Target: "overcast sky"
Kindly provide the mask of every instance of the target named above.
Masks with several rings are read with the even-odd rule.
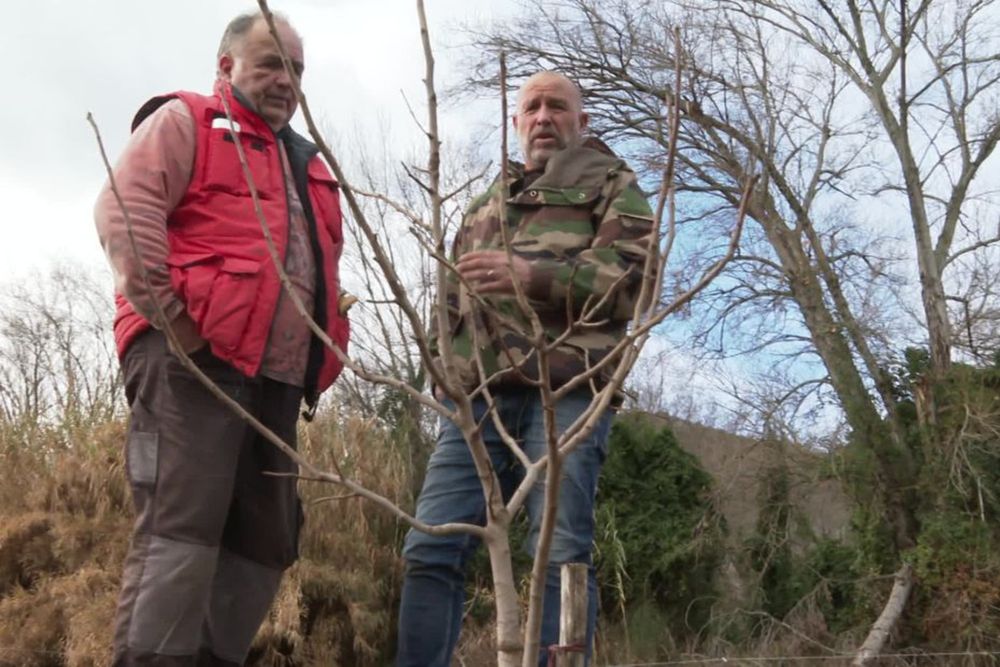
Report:
[[[113,162],[127,140],[130,121],[138,107],[152,96],[179,89],[210,92],[214,80],[216,48],[225,25],[234,15],[257,8],[252,0],[92,1],[35,0],[6,4],[0,28],[0,56],[6,65],[5,102],[0,107],[0,186],[6,211],[0,255],[0,285],[22,282],[60,265],[82,266],[85,270],[107,271],[92,220],[93,202],[106,176],[86,113],[93,112]],[[306,65],[304,87],[315,115],[322,127],[350,144],[360,128],[374,142],[387,126],[393,136],[386,143],[401,161],[423,144],[403,101],[404,94],[422,117],[424,61],[413,0],[272,0],[270,7],[287,15],[304,39]],[[460,81],[464,65],[474,54],[461,27],[499,20],[517,10],[516,0],[425,0],[435,49],[439,90]],[[442,110],[442,133],[463,142],[484,127],[495,126],[496,102],[485,101]],[[676,382],[712,384],[703,376],[695,380],[697,366],[685,354],[669,353],[670,378]],[[485,146],[498,140],[495,133],[480,138]],[[341,162],[350,163],[350,155],[340,155]],[[300,116],[292,124],[302,131]]]
[[[154,95],[182,88],[209,93],[214,79],[215,53],[223,27],[236,13],[257,8],[251,0],[93,1],[36,0],[5,4],[4,21],[0,22],[0,56],[6,65],[5,102],[0,108],[0,186],[5,206],[4,242],[0,244],[0,284],[69,260],[100,267],[103,260],[92,222],[92,204],[106,176],[85,114],[93,112],[113,160],[127,139],[130,119],[141,104]],[[306,61],[304,85],[314,112],[324,127],[351,131],[359,126],[374,128],[387,123],[401,136],[400,156],[418,140],[400,91],[423,112],[423,63],[414,0],[274,0],[270,8],[286,13],[304,38]],[[515,5],[501,0],[426,0],[439,67],[437,77],[442,86],[456,82],[466,37],[459,26],[491,21],[511,11]],[[463,112],[453,111],[456,124]]]

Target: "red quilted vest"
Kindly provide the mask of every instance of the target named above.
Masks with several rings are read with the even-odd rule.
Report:
[[[167,220],[171,283],[203,337],[210,343],[212,353],[251,378],[258,374],[282,284],[270,256],[219,94],[226,94],[259,197],[263,214],[280,257],[284,260],[289,219],[282,163],[277,140],[282,136],[306,214],[317,271],[314,318],[346,353],[349,334],[348,321],[338,314],[339,275],[338,268],[343,242],[338,186],[310,143],[287,128],[277,136],[257,114],[241,103],[228,84],[217,84],[214,97],[179,91],[149,100],[133,120],[133,130],[151,113],[169,99],[180,98],[189,106],[197,126],[197,146],[191,181],[183,199]],[[306,378],[306,399],[311,402],[336,379],[342,368],[340,361],[313,336]],[[115,339],[120,357],[133,340],[150,326],[121,295],[116,295]]]

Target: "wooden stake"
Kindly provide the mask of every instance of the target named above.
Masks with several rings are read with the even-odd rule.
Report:
[[[561,566],[561,605],[559,646],[556,651],[555,666],[560,667],[583,667],[585,662],[588,612],[588,577],[589,565],[582,563],[568,563]]]

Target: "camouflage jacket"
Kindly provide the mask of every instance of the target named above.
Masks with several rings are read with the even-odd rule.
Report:
[[[652,224],[651,209],[637,185],[635,174],[599,140],[589,138],[582,146],[561,151],[550,157],[543,173],[521,190],[525,170],[518,164],[511,164],[505,181],[498,176],[489,189],[470,204],[453,244],[452,259],[456,260],[467,251],[503,248],[500,224],[500,192],[515,192],[506,201],[507,236],[513,252],[531,262],[530,280],[524,290],[551,341],[563,334],[584,309],[590,309],[620,280],[613,295],[588,318],[588,326],[574,330],[550,358],[551,385],[559,387],[607,355],[623,335],[638,296]],[[448,278],[447,303],[455,364],[467,391],[479,386],[484,378],[492,378],[491,386],[524,384],[524,378],[539,378],[537,354],[523,334],[531,331],[530,322],[521,312],[514,295],[482,295],[499,314],[491,313],[471,297],[453,273]],[[596,378],[597,385],[603,384],[604,377]],[[473,349],[478,344],[478,361]]]

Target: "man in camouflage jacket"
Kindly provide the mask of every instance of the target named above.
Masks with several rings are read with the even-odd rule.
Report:
[[[537,353],[527,338],[532,326],[517,304],[515,281],[552,340],[573,329],[548,361],[551,386],[561,386],[604,358],[624,335],[639,293],[653,222],[649,205],[637,186],[635,174],[600,141],[582,136],[587,123],[578,88],[561,74],[541,72],[529,78],[520,90],[514,123],[526,165],[515,165],[470,205],[454,243],[454,261],[466,285],[451,275],[447,295],[453,359],[465,389],[471,392],[485,382],[493,394],[501,420],[532,461],[546,454],[541,400],[531,381],[540,378]],[[448,667],[458,636],[463,612],[465,564],[478,544],[470,535],[432,536],[411,529],[403,549],[407,565],[399,621],[398,667]],[[594,528],[593,508],[598,475],[605,456],[611,414],[603,414],[590,436],[565,460],[543,608],[542,648],[538,664],[547,664],[545,647],[558,643],[560,564],[570,562],[590,563]],[[485,523],[485,501],[469,450],[459,428],[447,421],[443,423],[417,506],[417,517],[430,524],[453,522]],[[510,494],[524,472],[487,418],[482,433],[505,494]],[[602,374],[556,404],[556,426],[561,433],[589,406],[594,387],[605,383]],[[544,500],[541,487],[534,489],[527,503],[531,527],[529,546],[534,553]],[[588,647],[596,620],[596,585],[591,567]],[[486,401],[481,396],[473,397],[477,418],[486,414]],[[465,286],[469,284],[490,307],[485,309]]]

